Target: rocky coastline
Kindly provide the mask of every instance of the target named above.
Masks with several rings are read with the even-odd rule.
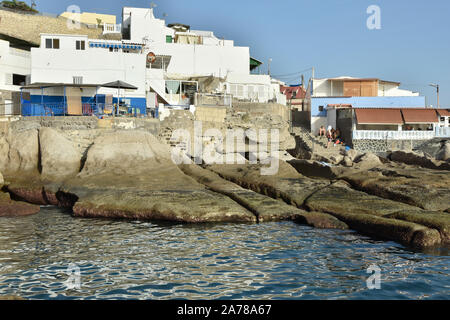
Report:
[[[172,161],[169,144],[163,139],[143,129],[125,130],[108,130],[92,129],[91,141],[82,148],[62,129],[37,126],[26,129],[12,126],[0,135],[0,217],[37,214],[41,205],[52,205],[69,209],[75,217],[92,218],[110,218],[172,221],[186,223],[263,223],[273,221],[292,221],[318,228],[350,229],[377,238],[395,241],[407,246],[419,248],[446,246],[450,243],[450,173],[445,153],[439,160],[425,159],[418,154],[410,156],[395,151],[387,158],[380,158],[373,154],[359,154],[353,150],[347,150],[327,164],[313,160],[280,157],[278,172],[274,175],[261,175],[261,169],[266,164],[185,164],[177,165]],[[289,135],[282,140],[284,150],[293,148]]]

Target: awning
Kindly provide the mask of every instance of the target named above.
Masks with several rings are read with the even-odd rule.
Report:
[[[445,109],[436,109],[436,110],[441,117],[450,117],[450,111]]]
[[[399,109],[355,109],[356,117],[358,124],[385,124],[396,125],[403,124],[403,121],[401,113]]]
[[[402,109],[401,111],[403,115],[404,121],[405,123],[410,124],[423,124],[438,123],[439,121],[437,114],[435,109]]]
[[[142,49],[142,45],[126,44],[113,43],[97,42],[90,42],[89,45],[92,48],[108,48],[127,49],[131,49],[140,50]]]

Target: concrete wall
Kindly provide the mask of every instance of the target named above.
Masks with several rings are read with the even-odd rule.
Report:
[[[249,75],[249,67],[250,55],[248,47],[213,46],[209,45],[197,45],[173,43],[156,43],[151,45],[151,51],[157,55],[168,55],[172,57],[167,70],[168,77],[181,77],[208,76],[212,75],[216,77],[224,78],[230,73]]]
[[[196,107],[195,112],[195,120],[198,121],[206,121],[213,122],[224,123],[227,113],[227,108],[225,107]]]
[[[417,147],[418,147],[429,140],[353,140],[353,148],[358,151],[362,152],[385,153],[389,151],[412,151]]]

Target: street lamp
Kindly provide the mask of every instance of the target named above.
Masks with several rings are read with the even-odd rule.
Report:
[[[430,84],[430,86],[436,88],[437,92],[437,108],[439,108],[439,84]]]
[[[271,72],[270,74],[270,65],[272,61],[272,58],[269,58],[268,63],[268,74],[270,77]]]

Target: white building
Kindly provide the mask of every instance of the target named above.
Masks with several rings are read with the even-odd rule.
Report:
[[[31,49],[31,84],[43,84],[41,89],[31,89],[31,102],[37,102],[50,103],[61,102],[68,96],[79,96],[82,102],[92,102],[100,96],[108,95],[116,98],[120,92],[120,98],[126,101],[131,106],[139,109],[142,114],[146,112],[146,57],[142,53],[143,45],[132,44],[128,41],[98,40],[88,39],[87,35],[74,35],[42,34],[40,47]],[[121,90],[101,87],[100,85],[117,80],[121,80],[138,88],[137,90]],[[46,84],[68,84],[77,85],[82,89],[60,86],[52,87]]]
[[[8,115],[12,113],[12,104],[19,102],[14,100],[14,95],[18,97],[18,95],[14,92],[20,92],[20,87],[29,82],[31,71],[31,55],[29,51],[18,49],[10,46],[10,42],[4,40],[0,40],[0,111],[1,109],[0,115],[4,114]]]
[[[389,81],[373,78],[357,78],[345,76],[341,77],[334,78],[312,79],[313,86],[313,97],[331,97],[354,96],[391,96],[389,97],[398,96],[419,96],[419,93],[408,90],[400,89],[400,82]]]
[[[276,83],[272,83],[269,75],[250,75],[250,51],[249,47],[234,46],[234,41],[219,39],[210,31],[191,30],[189,26],[180,24],[166,25],[164,20],[155,18],[153,9],[123,7],[123,36],[134,43],[146,43],[145,53],[150,55],[151,63],[148,63],[147,80],[150,90],[155,92],[174,105],[187,103],[189,94],[184,88],[199,87],[198,83],[200,78],[210,77],[219,79],[212,91],[219,93],[231,94],[236,98],[259,102],[266,102],[277,98],[282,102],[279,88],[274,90]]]

